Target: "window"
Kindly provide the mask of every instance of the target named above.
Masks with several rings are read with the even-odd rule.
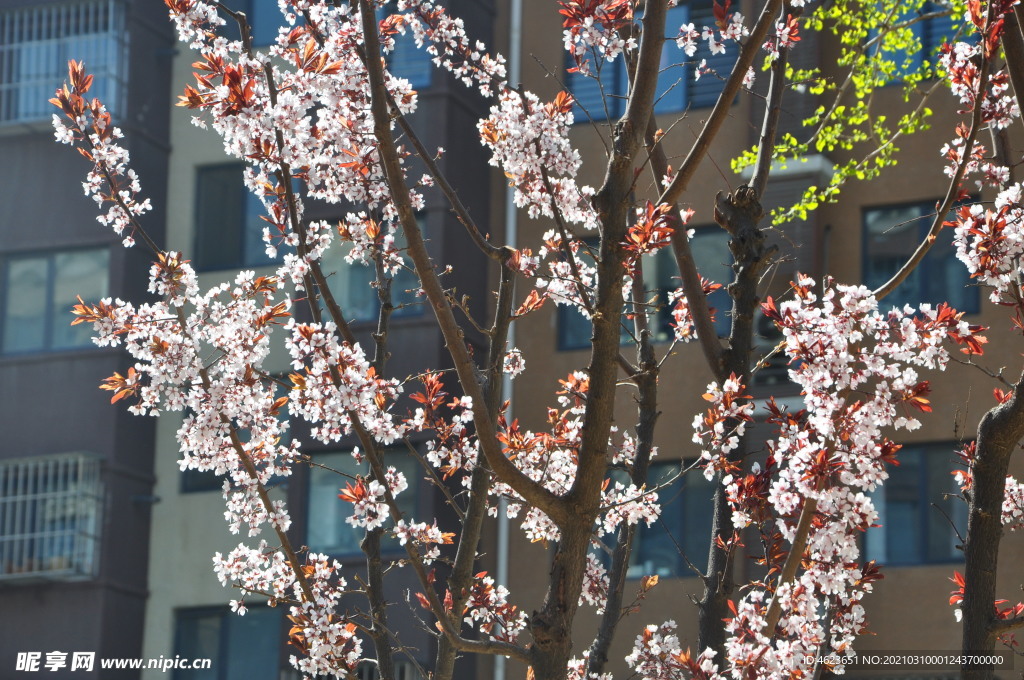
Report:
[[[692,22],[699,31],[705,25],[714,25],[713,3],[706,0],[695,0],[690,4],[669,9],[666,25],[669,38],[664,44],[660,68],[659,84],[656,94],[655,113],[681,112],[689,106],[699,108],[714,106],[738,55],[738,47],[733,41],[727,42],[725,54],[712,54],[707,41],[700,39],[695,56],[689,57],[676,44],[673,38],[681,25]],[[574,118],[577,123],[617,118],[624,114],[628,81],[624,59],[620,58],[610,63],[589,55],[594,78],[573,72],[568,73],[568,87],[575,97]],[[694,79],[694,68],[705,59],[707,68],[715,72]],[[738,11],[738,4],[733,2],[733,11]]]
[[[393,75],[409,80],[413,88],[418,89],[431,86],[432,61],[425,49],[417,49],[411,29],[407,29],[405,33],[396,35],[394,52],[388,55],[388,65]],[[284,25],[284,18],[274,0],[235,0],[226,4],[240,9],[246,13],[254,46],[261,47],[276,43],[279,28]],[[397,12],[397,2],[392,0],[377,11],[378,18],[382,19]],[[239,34],[236,25],[230,19],[224,33],[233,39],[239,39]]]
[[[268,256],[262,234],[266,223],[261,217],[265,212],[262,202],[245,187],[243,180],[244,163],[229,163],[201,167],[197,169],[195,256],[197,268],[202,271],[271,265],[276,260]]]
[[[250,24],[250,30],[253,44],[257,46],[266,46],[276,43],[279,28],[284,25],[284,18],[276,2],[269,2],[265,0],[247,0],[245,11]]]
[[[723,229],[716,226],[695,228],[690,244],[693,258],[701,275],[705,278],[722,286],[707,297],[709,307],[714,308],[715,328],[719,337],[728,336],[731,328],[731,319],[729,315],[733,303],[727,289],[734,277],[732,266],[733,259],[729,246],[729,234]],[[678,287],[679,283],[676,279],[673,287]],[[666,315],[671,318],[670,309]]]
[[[660,519],[649,527],[642,522],[639,526],[627,574],[631,578],[653,575],[668,577],[687,577],[695,575],[686,560],[701,570],[706,569],[712,527],[714,483],[706,480],[700,470],[696,468],[679,477],[681,465],[679,461],[652,463],[648,473],[648,488],[669,484],[657,491],[662,508]]]
[[[209,668],[195,669],[174,669],[173,680],[277,680],[282,666],[281,651],[283,608],[251,607],[244,616],[239,616],[227,609],[218,607],[180,610],[176,614],[175,653],[180,658],[192,660],[209,659]]]
[[[731,321],[728,313],[731,308],[731,299],[725,287],[732,279],[731,261],[732,257],[728,247],[729,234],[718,227],[700,227],[695,229],[690,244],[694,259],[702,276],[724,287],[708,295],[709,306],[715,309],[715,327],[719,337],[728,335]],[[652,339],[657,342],[670,341],[674,336],[672,311],[667,293],[680,287],[677,267],[671,247],[665,246],[652,255],[645,256],[643,262],[645,283],[648,290],[647,301],[651,301],[655,308],[650,318]],[[591,338],[591,321],[575,306],[559,305],[557,309],[558,345],[559,350],[573,350],[589,347]],[[632,341],[633,322],[627,318],[631,306],[627,302],[622,321],[621,342],[625,344]]]
[[[387,57],[389,70],[397,77],[407,79],[413,88],[418,89],[429,87],[431,83],[432,71],[432,61],[430,56],[426,51],[426,44],[423,49],[417,48],[411,27],[407,28],[404,34],[396,34],[395,39],[395,48]],[[397,12],[397,4],[396,0],[391,0],[378,10],[378,18],[382,19]]]
[[[967,508],[964,502],[946,494],[959,494],[952,474],[954,444],[947,444],[905,445],[898,454],[899,466],[890,467],[888,481],[872,494],[872,500],[878,512],[880,528],[870,529],[866,537],[866,557],[887,565],[904,565],[961,560],[961,552],[955,547],[960,542],[949,520],[962,532],[966,528]]]
[[[7,354],[71,349],[91,346],[92,328],[87,324],[70,325],[75,318],[70,310],[77,302],[76,295],[93,302],[108,295],[109,248],[98,248],[37,254],[15,255],[0,259],[0,280],[3,284],[0,344],[0,352]]]
[[[350,504],[338,498],[339,491],[357,475],[366,476],[369,472],[369,466],[365,459],[358,464],[349,452],[340,452],[315,455],[310,472],[309,489],[307,545],[311,551],[338,556],[361,554],[360,543],[364,535],[364,529],[354,527],[345,521],[351,514]],[[386,454],[384,464],[394,467],[405,475],[408,488],[397,496],[396,500],[399,508],[406,517],[415,514],[417,503],[417,483],[421,474],[418,461],[408,451],[397,449]],[[395,552],[402,550],[396,538],[385,536],[382,540],[382,551]]]
[[[72,58],[83,61],[95,79],[89,96],[100,98],[112,112],[121,112],[124,89],[126,42],[122,4],[113,0],[93,0],[86,2],[34,4],[23,8],[0,11],[0,78],[0,124],[49,120],[55,109],[47,101],[67,78],[67,61]]]
[[[285,25],[284,18],[276,2],[272,0],[228,0],[222,3],[234,11],[240,11],[245,13],[250,30],[250,36],[255,47],[264,47],[276,43],[279,28]],[[221,16],[226,19],[226,24],[222,27],[221,34],[232,40],[240,40],[240,32],[236,21],[222,13]]]
[[[67,579],[88,578],[95,575],[99,553],[98,547],[103,499],[99,458],[77,453],[0,461],[0,583],[36,577]]]
[[[921,49],[916,51],[883,49],[880,40],[871,51],[872,55],[880,52],[883,57],[895,63],[894,82],[909,74],[918,72],[923,65],[925,59],[935,61],[942,44],[952,39],[956,32],[953,25],[952,15],[917,22],[908,27],[910,34],[921,44]],[[920,16],[948,9],[934,2],[925,2],[919,12],[905,11],[898,16],[893,16],[888,22],[892,25],[898,25]],[[873,41],[878,35],[879,31],[874,29],[869,32],[868,38]],[[899,39],[894,34],[892,39]]]
[[[931,225],[935,209],[934,203],[925,202],[867,209],[863,212],[864,228],[863,284],[875,290],[888,281],[903,265],[924,239]],[[947,228],[940,231],[937,241],[920,264],[901,285],[883,300],[886,307],[930,303],[934,305],[945,302],[960,311],[976,314],[979,310],[979,295],[977,287],[970,285],[970,277],[966,268],[956,257],[952,242],[952,230]]]
[[[358,322],[377,321],[380,305],[376,285],[376,273],[373,266],[346,262],[345,257],[351,250],[351,244],[337,241],[321,259],[321,267],[333,295],[348,319]],[[423,307],[417,294],[420,289],[420,282],[406,257],[406,265],[393,276],[391,287],[391,297],[394,308],[393,317],[422,315]],[[395,235],[395,246],[401,250],[406,247],[404,233],[399,229]],[[423,220],[418,218],[421,231],[424,226]]]

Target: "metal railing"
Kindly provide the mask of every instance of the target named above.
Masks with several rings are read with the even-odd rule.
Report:
[[[122,112],[127,72],[127,37],[124,28],[124,12],[121,0],[82,0],[77,2],[39,3],[23,8],[0,11],[0,125],[48,120],[56,110],[48,101],[67,78],[67,63],[69,59],[84,61],[86,68],[95,78],[89,96],[101,98],[113,115]]]
[[[83,579],[95,576],[98,561],[103,493],[100,458],[84,453],[61,454],[0,461],[0,582],[37,578],[58,579]]]

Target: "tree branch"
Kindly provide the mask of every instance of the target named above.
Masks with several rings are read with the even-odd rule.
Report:
[[[782,0],[767,0],[757,22],[742,49],[735,65],[712,111],[682,165],[670,184],[661,194],[658,203],[677,203],[686,190],[689,183],[726,119],[733,100],[738,95],[747,72],[764,42],[782,5]]]
[[[980,70],[980,80],[968,136],[963,145],[963,157],[958,164],[954,175],[950,182],[946,195],[938,208],[931,227],[925,238],[908,260],[893,277],[874,292],[875,300],[880,300],[897,288],[921,262],[933,245],[946,220],[946,216],[953,207],[959,195],[961,185],[972,156],[975,141],[982,122],[983,108],[980,104],[989,80],[989,59],[983,58]]]
[[[565,521],[568,517],[564,502],[545,488],[525,475],[499,448],[495,429],[490,422],[482,389],[476,377],[476,370],[465,344],[463,333],[456,320],[435,272],[412,207],[397,150],[390,129],[390,120],[374,12],[367,0],[359,0],[367,54],[366,63],[371,95],[371,110],[381,163],[408,243],[408,252],[414,263],[426,296],[433,309],[463,389],[472,400],[472,412],[479,442],[486,459],[500,479],[507,483],[529,503],[541,509],[556,521]]]

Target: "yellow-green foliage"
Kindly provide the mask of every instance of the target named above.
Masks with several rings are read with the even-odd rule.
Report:
[[[791,135],[785,135],[775,144],[773,160],[781,163],[796,161],[810,154],[829,154],[835,165],[834,175],[825,187],[810,187],[797,205],[773,211],[773,224],[778,225],[794,219],[803,219],[822,203],[835,201],[844,182],[876,178],[885,168],[895,165],[899,137],[927,129],[931,110],[925,105],[928,94],[943,85],[935,80],[943,75],[938,63],[939,49],[926,54],[915,29],[923,29],[926,22],[951,16],[954,35],[943,36],[947,42],[955,39],[962,30],[965,7],[961,0],[942,6],[922,0],[880,0],[866,3],[858,0],[838,0],[820,5],[808,16],[801,19],[801,33],[819,32],[822,42],[837,48],[836,68],[786,69],[787,86],[821,96],[824,103],[803,123],[806,129],[803,142]],[[894,111],[880,111],[874,97],[878,88],[901,88],[908,109],[893,120]],[[755,163],[756,147],[731,161],[735,172]]]

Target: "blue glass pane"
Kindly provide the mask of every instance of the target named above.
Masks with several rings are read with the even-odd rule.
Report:
[[[276,42],[278,30],[284,23],[284,19],[279,9],[277,0],[249,0],[249,8],[247,14],[249,20],[251,36],[255,46],[265,46]]]
[[[282,630],[282,612],[280,608],[259,607],[250,609],[244,616],[226,612],[227,632],[226,646],[219,660],[222,665],[226,665],[226,673],[221,676],[226,680],[278,680],[280,668]]]
[[[414,89],[430,87],[432,72],[432,66],[431,56],[426,52],[425,45],[422,50],[416,46],[415,39],[411,29],[407,29],[406,33],[395,36],[395,49],[389,56],[388,60],[390,69],[393,75],[408,80]]]
[[[676,44],[674,37],[682,24],[687,23],[688,6],[680,6],[669,10],[666,23],[668,35],[663,47],[661,58],[659,80],[655,110],[657,114],[683,111],[686,106],[689,71],[686,65],[690,58]]]
[[[715,283],[721,284],[722,288],[711,293],[707,298],[709,306],[714,309],[715,328],[718,335],[723,338],[729,334],[731,323],[730,313],[732,301],[726,288],[733,279],[732,264],[732,256],[729,246],[729,234],[719,227],[705,227],[696,229],[690,243],[694,261],[701,276]]]
[[[3,352],[14,352],[37,351],[45,348],[46,323],[48,291],[48,257],[24,257],[10,260],[7,265],[4,285],[3,308]]]
[[[934,562],[960,559],[962,554],[957,547],[960,541],[954,526],[962,535],[966,534],[967,514],[967,504],[958,497],[959,489],[951,473],[955,468],[953,462],[953,445],[937,445],[922,452],[927,461],[926,476],[927,502],[926,506],[927,546],[927,561]]]
[[[88,303],[94,303],[108,295],[109,249],[104,248],[58,253],[54,257],[54,279],[50,309],[52,334],[51,347],[55,349],[92,346],[92,324],[71,325],[75,318],[71,311],[79,296]]]
[[[707,568],[713,522],[713,500],[715,488],[714,482],[706,480],[701,470],[695,469],[685,475],[685,489],[682,499],[684,506],[685,530],[682,543],[685,553],[694,566],[703,571]]]
[[[624,62],[621,58],[615,62],[595,61],[591,54],[589,58],[592,74],[588,76],[577,72],[567,73],[567,85],[576,102],[573,108],[574,119],[576,123],[605,120],[609,118],[615,119],[621,116],[627,84],[624,67]],[[573,68],[574,64],[571,60],[567,62],[567,68]]]
[[[242,264],[242,243],[248,193],[245,188],[242,179],[243,165],[239,163],[229,163],[197,168],[195,240],[195,265],[201,271],[233,268]]]
[[[648,472],[648,488],[656,488],[662,508],[660,519],[649,527],[640,523],[627,575],[634,578],[646,575],[656,575],[668,577],[686,577],[695,576],[689,563],[701,570],[706,569],[712,523],[714,483],[705,480],[699,471],[691,471],[680,477],[680,461],[653,463]]]
[[[591,322],[576,306],[559,305],[557,309],[558,321],[558,348],[562,350],[578,349],[589,346],[591,338]]]
[[[669,577],[679,576],[682,564],[680,549],[676,544],[686,531],[684,517],[683,504],[680,499],[684,484],[681,479],[672,479],[678,475],[679,464],[651,464],[648,475],[649,488],[663,484],[668,484],[657,491],[662,510],[659,520],[650,526],[641,523],[638,528],[636,540],[631,557],[630,576],[635,577],[654,575]]]
[[[924,22],[922,40],[925,55],[934,59],[943,44],[952,40],[955,33],[952,14],[946,16],[934,18]],[[939,5],[929,2],[923,8],[923,13],[932,13],[946,9]]]
[[[218,673],[220,664],[225,663],[220,657],[223,613],[206,610],[206,612],[180,612],[177,617],[175,655],[185,659],[211,659],[213,662],[210,669],[175,669],[173,676],[174,680],[220,680]]]
[[[865,237],[863,271],[863,284],[875,290],[888,281],[908,260],[926,236],[933,220],[934,204],[907,204],[899,206],[864,210]],[[882,307],[886,309],[893,307],[901,308],[905,305],[917,306],[924,302],[934,305],[946,302],[958,310],[974,314],[979,308],[978,288],[972,285],[967,268],[957,259],[952,243],[952,229],[941,230],[936,242],[922,261],[899,287],[883,300]]]
[[[900,466],[890,468],[890,476],[883,487],[886,499],[886,512],[884,518],[880,518],[880,522],[885,528],[887,539],[887,550],[890,563],[901,564],[921,562],[922,546],[921,526],[922,506],[922,459],[919,451],[903,450],[899,456]]]
[[[310,471],[310,484],[308,508],[308,532],[306,542],[311,551],[326,553],[339,556],[361,554],[360,543],[365,533],[363,529],[354,527],[344,520],[352,514],[350,504],[338,498],[339,491],[349,484],[355,484],[353,478],[358,475],[366,476],[370,470],[367,461],[357,463],[351,453],[318,454]],[[407,518],[416,514],[418,489],[417,481],[421,476],[418,461],[405,451],[397,450],[385,456],[385,465],[394,467],[405,475],[409,487],[395,498],[399,509]],[[384,537],[382,541],[382,550],[393,552],[402,550],[395,537]]]
[[[282,259],[279,247],[277,257],[272,258],[267,253],[267,244],[263,237],[264,229],[271,226],[262,217],[266,214],[266,210],[259,198],[243,186],[242,190],[245,191],[244,232],[244,253],[243,264],[250,267],[265,266]]]

